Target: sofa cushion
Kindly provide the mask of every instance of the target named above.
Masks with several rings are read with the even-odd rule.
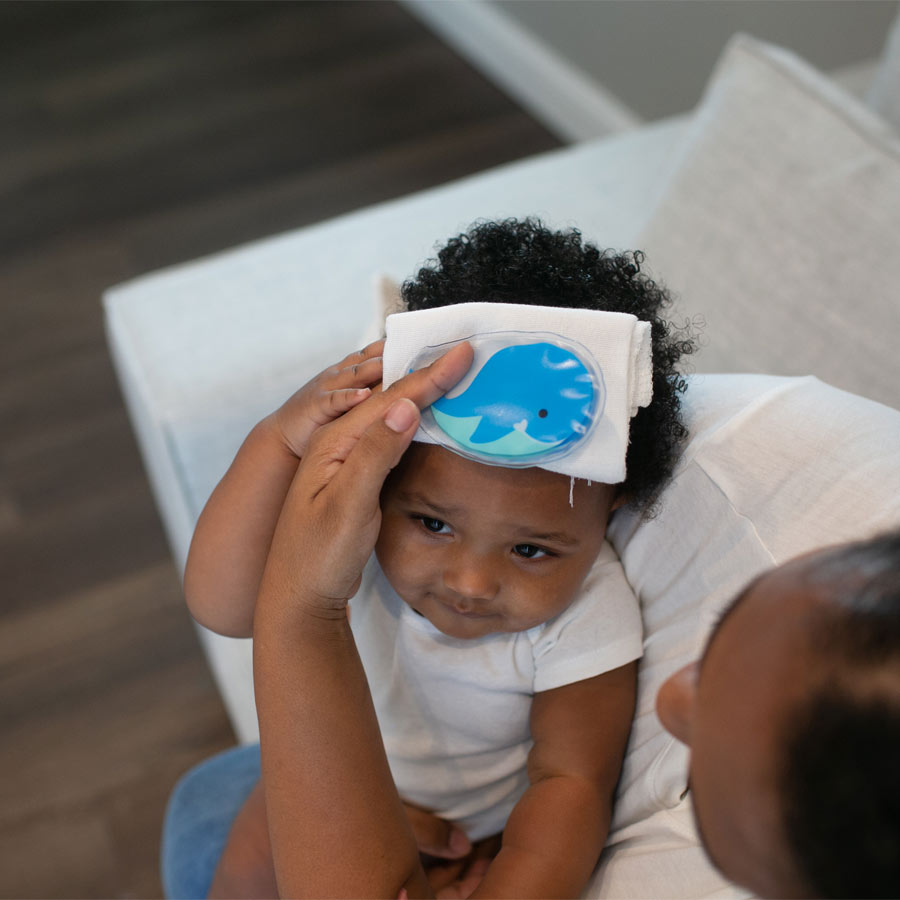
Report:
[[[900,223],[900,139],[881,118],[789,52],[740,36],[730,44],[718,65],[678,153],[667,185],[638,243],[647,251],[650,268],[679,296],[678,313],[706,319],[705,346],[696,359],[697,371],[752,371],[794,375],[814,374],[838,386],[900,408],[900,364],[893,338],[900,334],[900,253],[896,253]]]
[[[629,509],[615,513],[608,533],[641,603],[645,632],[644,656],[641,663],[637,710],[613,825],[619,830],[663,808],[679,807],[686,785],[688,750],[663,730],[655,714],[655,696],[667,675],[699,656],[712,623],[725,604],[756,575],[795,556],[824,545],[864,537],[900,525],[900,411],[826,385],[817,379],[734,374],[691,376],[685,399],[685,416],[692,436],[672,481],[663,492],[659,514],[648,521]]]

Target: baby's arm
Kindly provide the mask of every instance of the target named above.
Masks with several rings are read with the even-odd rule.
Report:
[[[251,637],[256,598],[275,528],[289,488],[313,431],[360,403],[381,380],[381,354],[384,342],[379,341],[350,356],[316,376],[275,412],[258,423],[245,440],[230,467],[205,506],[194,533],[185,570],[184,589],[190,611],[197,621],[216,632],[237,637]]]
[[[512,812],[504,831],[502,847],[473,896],[498,898],[555,897],[578,897],[585,888],[607,838],[616,784],[620,773],[635,706],[637,665],[633,662],[609,672],[535,695],[531,713],[531,729],[534,742],[528,761],[530,786]]]

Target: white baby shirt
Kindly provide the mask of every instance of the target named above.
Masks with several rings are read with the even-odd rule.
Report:
[[[469,641],[448,637],[411,609],[392,589],[373,554],[363,574],[360,590],[350,603],[352,627],[372,693],[388,758],[399,793],[407,801],[461,825],[472,841],[502,831],[510,812],[528,786],[526,763],[531,744],[529,718],[532,694],[598,675],[642,656],[642,629],[639,605],[613,549],[605,543],[577,598],[564,613],[525,632],[493,634]]]

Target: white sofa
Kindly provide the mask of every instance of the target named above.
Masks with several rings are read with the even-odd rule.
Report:
[[[686,784],[687,751],[662,731],[652,706],[662,678],[699,653],[709,622],[731,595],[756,573],[815,546],[870,534],[900,524],[900,189],[900,141],[894,124],[844,93],[793,55],[747,38],[737,38],[723,56],[694,114],[544,155],[115,287],[104,298],[111,349],[176,561],[182,567],[196,517],[249,427],[315,373],[357,345],[374,318],[373,279],[384,273],[400,281],[432,254],[435,246],[479,218],[537,215],[553,226],[575,225],[600,246],[646,249],[649,269],[681,297],[675,315],[706,319],[706,345],[696,361],[684,407],[692,437],[654,520],[617,513],[609,533],[642,604],[646,634],[636,718],[608,849],[588,891],[588,896],[641,897],[746,896],[708,865],[694,830]],[[203,644],[240,741],[256,739],[249,644],[201,632]],[[882,86],[897,62],[890,57],[877,81],[882,113],[896,114],[894,95]]]

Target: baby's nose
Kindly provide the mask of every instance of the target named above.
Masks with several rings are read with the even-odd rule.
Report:
[[[459,602],[462,611],[471,611],[495,598],[499,588],[499,583],[494,566],[485,558],[468,557],[454,560],[444,571],[444,585]]]

